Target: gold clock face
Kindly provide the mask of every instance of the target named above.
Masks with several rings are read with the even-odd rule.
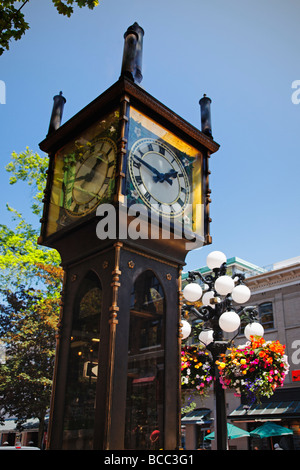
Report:
[[[189,178],[183,164],[178,157],[167,144],[158,139],[152,138],[142,138],[135,143],[131,149],[129,156],[129,169],[130,177],[136,192],[144,204],[160,214],[175,217],[183,213],[190,199],[190,193],[191,191]]]
[[[104,197],[114,176],[116,160],[116,145],[110,138],[97,138],[86,144],[81,150],[81,158],[74,164],[67,163],[66,168],[64,182],[64,201],[63,205],[69,215],[77,217],[85,215],[94,209]]]
[[[85,216],[94,212],[99,204],[110,203],[113,199],[116,187],[115,176],[117,149],[116,143],[119,137],[119,110],[117,109],[101,117],[89,126],[83,128],[75,135],[70,136],[69,140],[63,141],[61,146],[52,157],[52,166],[50,174],[51,187],[50,200],[47,206],[47,213],[43,236],[47,239],[61,230],[71,228],[75,224],[79,223]]]

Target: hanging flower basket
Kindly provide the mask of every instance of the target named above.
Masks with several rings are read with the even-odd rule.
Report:
[[[224,388],[228,388],[235,389],[237,396],[242,394],[247,397],[249,402],[260,401],[262,397],[269,397],[273,394],[277,387],[282,386],[286,375],[289,369],[287,357],[284,353],[285,347],[277,341],[265,341],[263,338],[256,340],[251,336],[251,342],[237,348],[230,348],[228,353],[224,354],[216,363],[220,372],[220,380]]]
[[[211,368],[212,366],[210,357],[208,352],[204,351],[201,347],[185,345],[182,349],[181,354],[181,384],[183,390],[194,390],[194,393],[202,395],[206,395],[207,392],[213,380],[211,372]]]

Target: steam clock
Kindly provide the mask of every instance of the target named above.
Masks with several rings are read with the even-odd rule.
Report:
[[[197,246],[211,242],[209,231],[209,156],[220,147],[211,137],[209,98],[202,98],[202,132],[195,128],[158,101],[139,86],[142,77],[141,72],[143,30],[135,23],[126,31],[121,76],[117,82],[67,122],[60,127],[62,110],[65,100],[61,94],[55,97],[48,135],[40,145],[41,149],[49,154],[49,167],[39,243],[59,251],[65,275],[63,287],[50,415],[48,448],[55,449],[177,449],[180,445],[180,279],[187,252]]]

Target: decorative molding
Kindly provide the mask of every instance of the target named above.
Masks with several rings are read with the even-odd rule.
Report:
[[[254,293],[265,292],[269,290],[273,290],[277,288],[281,288],[300,283],[300,264],[296,264],[283,268],[272,271],[269,271],[246,279],[245,282],[250,289]]]

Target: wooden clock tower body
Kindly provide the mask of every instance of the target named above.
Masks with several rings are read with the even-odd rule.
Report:
[[[129,79],[122,77],[115,84],[43,141],[40,146],[50,157],[41,233],[39,244],[58,249],[65,274],[62,296],[48,438],[48,449],[175,449],[180,447],[180,363],[181,337],[180,333],[181,273],[188,250],[185,238],[163,238],[160,231],[157,238],[140,238],[120,237],[123,227],[118,217],[120,205],[125,203],[128,154],[128,132],[130,109],[134,108],[201,152],[201,201],[204,207],[202,222],[203,244],[210,243],[209,224],[209,204],[210,200],[208,160],[210,155],[218,149],[218,144],[175,114]],[[116,207],[117,232],[115,238],[99,239],[96,230],[99,219],[93,210],[63,226],[59,225],[53,230],[53,212],[51,208],[56,170],[56,156],[58,151],[95,123],[117,109],[118,123],[113,196],[110,202]]]

